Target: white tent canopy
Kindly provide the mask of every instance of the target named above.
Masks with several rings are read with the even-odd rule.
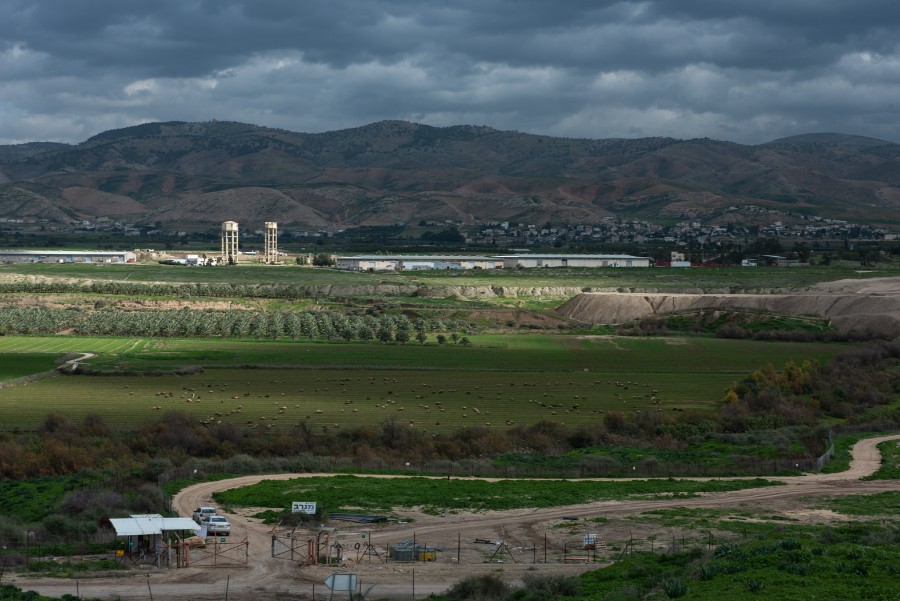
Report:
[[[190,530],[194,532],[200,531],[200,526],[190,518],[166,518],[158,514],[148,514],[146,515],[132,515],[127,518],[114,518],[110,519],[117,536],[159,535],[166,531]]]

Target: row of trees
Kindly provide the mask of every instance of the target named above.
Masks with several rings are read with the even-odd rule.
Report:
[[[13,307],[0,309],[0,334],[53,334],[69,330],[80,335],[208,338],[213,337],[253,338],[260,339],[369,340],[408,342],[414,339],[424,343],[431,333],[452,330],[451,339],[460,340],[457,330],[467,331],[466,324],[451,320],[429,319],[411,319],[403,314],[356,315],[322,311],[293,312],[289,311],[256,312],[243,310],[221,311],[187,309],[162,311],[155,310],[129,311],[106,309],[84,313],[74,310],[45,308]]]
[[[313,298],[319,294],[317,287],[298,284],[248,284],[226,283],[151,283],[116,281],[90,281],[86,282],[64,281],[17,281],[0,283],[0,293],[53,294],[98,294],[135,297],[148,296],[182,297],[241,298],[282,299]]]

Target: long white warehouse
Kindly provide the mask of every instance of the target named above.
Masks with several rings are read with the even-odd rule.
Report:
[[[380,270],[392,270],[397,271],[447,269],[458,270],[479,269],[555,267],[649,267],[651,259],[647,257],[639,257],[627,255],[521,254],[523,255],[487,256],[366,255],[335,257],[336,268],[354,271]]]
[[[567,267],[650,267],[651,258],[626,255],[584,254],[522,254],[518,255],[508,255],[493,257],[502,260],[504,268]]]
[[[0,263],[20,263],[24,262],[45,263],[132,263],[136,261],[136,256],[134,252],[126,251],[88,251],[66,250],[0,250]]]
[[[336,257],[335,264],[336,268],[354,271],[381,270],[393,270],[397,271],[410,270],[423,270],[448,269],[453,270],[476,269],[489,269],[502,268],[503,261],[496,258],[481,256],[439,256],[417,255],[358,255],[352,256]]]

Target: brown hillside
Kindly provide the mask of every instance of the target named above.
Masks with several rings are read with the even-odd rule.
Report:
[[[688,218],[709,223],[729,223],[749,219],[739,208],[747,204],[873,223],[889,222],[900,208],[900,144],[834,133],[794,137],[754,147],[705,139],[685,140],[662,138],[592,140],[555,138],[469,126],[438,128],[393,120],[322,134],[303,134],[237,123],[212,121],[203,123],[152,123],[105,132],[76,145],[34,144],[0,147],[0,216],[60,220],[108,216],[169,227],[210,227],[227,218],[256,223],[271,218],[291,227],[375,225],[422,220],[557,222],[597,223],[606,216],[648,219]]]

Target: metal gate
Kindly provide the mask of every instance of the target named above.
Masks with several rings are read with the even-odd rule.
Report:
[[[206,567],[219,567],[241,565],[247,565],[249,561],[249,543],[247,539],[236,541],[222,537],[215,537],[203,547],[192,546],[187,544],[180,545],[177,549],[177,567],[189,567],[193,566]]]
[[[306,565],[314,565],[319,563],[320,558],[327,555],[329,548],[329,536],[327,532],[319,532],[313,537],[297,536],[297,531],[280,532],[273,531],[271,554],[273,558],[291,561]]]

